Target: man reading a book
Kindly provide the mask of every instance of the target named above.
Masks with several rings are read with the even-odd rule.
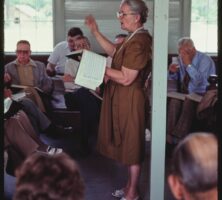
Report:
[[[80,110],[81,116],[81,130],[83,153],[89,153],[89,145],[88,140],[93,131],[94,131],[95,127],[98,123],[100,110],[100,106],[101,100],[99,99],[90,92],[89,89],[80,86],[75,84],[75,79],[79,64],[79,62],[71,58],[67,60],[65,67],[65,73],[63,78],[65,87],[66,89],[65,97],[65,101],[66,105],[69,110]],[[90,50],[90,43],[87,37],[83,36],[82,36],[75,40],[75,50],[84,50],[82,49]]]
[[[47,74],[50,76],[58,75],[62,75],[64,74],[65,64],[67,59],[66,55],[71,52],[75,50],[75,41],[81,36],[83,36],[83,34],[82,30],[78,27],[73,27],[69,29],[67,35],[67,40],[61,42],[56,45],[48,59],[47,70]]]
[[[31,49],[29,41],[25,40],[21,40],[17,42],[16,50],[16,54],[17,58],[13,61],[5,65],[5,69],[4,80],[5,83],[12,84],[12,86],[21,88],[26,90],[27,94],[39,107],[43,112],[45,112],[45,108],[41,99],[38,92],[35,90],[37,89],[42,92],[46,94],[50,94],[51,93],[53,88],[53,84],[51,78],[47,76],[44,63],[37,61],[31,59]]]
[[[75,77],[76,76],[79,64],[79,62],[73,59],[68,59],[66,62],[65,66],[65,70],[63,78],[64,82],[64,84],[66,91],[71,92],[73,92],[79,89],[81,87],[77,85],[76,85],[74,81]],[[87,49],[85,50],[90,50],[90,43],[87,37],[83,36],[80,36],[75,42],[75,51],[80,50]],[[67,106],[69,106],[68,104]]]
[[[192,40],[187,37],[182,37],[178,42],[178,49],[179,55],[176,63],[175,61],[170,64],[169,69],[168,79],[177,81],[178,86],[179,94],[175,93],[175,97],[172,97],[172,92],[170,98],[168,98],[169,102],[168,106],[167,127],[167,141],[170,143],[177,143],[179,139],[180,139],[189,133],[196,113],[196,108],[198,104],[199,100],[205,94],[208,83],[208,78],[211,74],[215,74],[215,65],[213,60],[207,55],[199,51],[197,51]],[[184,96],[183,101],[180,97]]]

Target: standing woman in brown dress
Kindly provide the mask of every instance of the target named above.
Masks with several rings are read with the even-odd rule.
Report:
[[[138,184],[141,167],[141,164],[144,158],[145,152],[145,109],[144,78],[150,69],[149,63],[150,63],[152,54],[151,50],[152,46],[152,39],[148,31],[144,29],[143,25],[146,21],[148,14],[148,9],[144,1],[140,0],[122,0],[117,15],[122,29],[130,33],[123,43],[117,46],[111,42],[101,33],[93,16],[87,16],[85,20],[86,25],[104,50],[109,56],[113,57],[112,65],[111,68],[106,68],[104,81],[106,82],[104,93],[101,112],[98,139],[98,149],[101,154],[120,162],[128,167],[128,180],[125,187],[119,190],[114,191],[113,196],[119,197],[123,200],[135,200],[139,199]]]

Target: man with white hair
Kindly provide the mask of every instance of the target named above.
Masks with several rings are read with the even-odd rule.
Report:
[[[206,91],[207,86],[209,85],[208,80],[209,76],[216,73],[215,65],[213,60],[208,55],[197,50],[196,49],[192,40],[188,37],[184,37],[178,40],[178,53],[177,62],[173,62],[169,67],[168,79],[177,81],[178,91],[180,94],[177,93],[173,95],[168,93],[168,99],[169,103],[168,105],[167,128],[167,136],[168,142],[173,143],[177,143],[178,139],[180,139],[186,135],[191,131],[192,123],[194,119],[198,103]],[[196,97],[196,100],[193,100],[193,97]],[[183,97],[183,99],[180,98]]]

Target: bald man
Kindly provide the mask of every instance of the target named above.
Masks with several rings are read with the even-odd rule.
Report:
[[[217,184],[217,180],[218,172],[217,174],[218,161],[218,146],[217,139],[214,134],[208,133],[194,133],[189,135],[183,140],[179,144],[176,148],[173,155],[171,170],[168,180],[169,185],[174,196],[178,200],[218,200],[217,193],[218,195]]]

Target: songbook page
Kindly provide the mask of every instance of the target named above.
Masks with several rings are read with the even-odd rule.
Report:
[[[87,50],[83,50],[83,52],[79,67],[77,73],[75,80],[75,84],[94,90],[103,82],[103,79],[105,71],[106,63],[106,59],[105,57],[95,53]]]
[[[26,93],[23,91],[15,94],[12,94],[12,97],[11,97],[13,100],[18,101],[24,98],[25,96],[26,98]]]
[[[74,60],[75,60],[79,62],[81,59],[82,54],[84,50],[76,50],[78,51],[74,51],[66,55],[66,57],[71,58]]]
[[[13,89],[13,88],[18,89],[28,89],[29,87],[34,88],[38,91],[44,93],[44,91],[38,87],[27,86],[23,85],[12,84],[10,87]],[[17,92],[16,91],[16,93],[17,93]]]
[[[4,114],[7,113],[10,108],[10,107],[12,103],[12,99],[8,97],[4,99]]]
[[[200,102],[202,98],[202,96],[195,93],[189,94],[180,93],[176,92],[168,92],[167,95],[167,97],[175,98],[176,99],[185,100],[185,98],[198,102]]]
[[[203,97],[202,96],[195,93],[191,93],[191,94],[186,95],[186,98],[190,99],[197,102],[200,102]]]
[[[177,92],[168,92],[167,95],[167,97],[169,97],[181,100],[185,100],[186,94],[181,93]]]

